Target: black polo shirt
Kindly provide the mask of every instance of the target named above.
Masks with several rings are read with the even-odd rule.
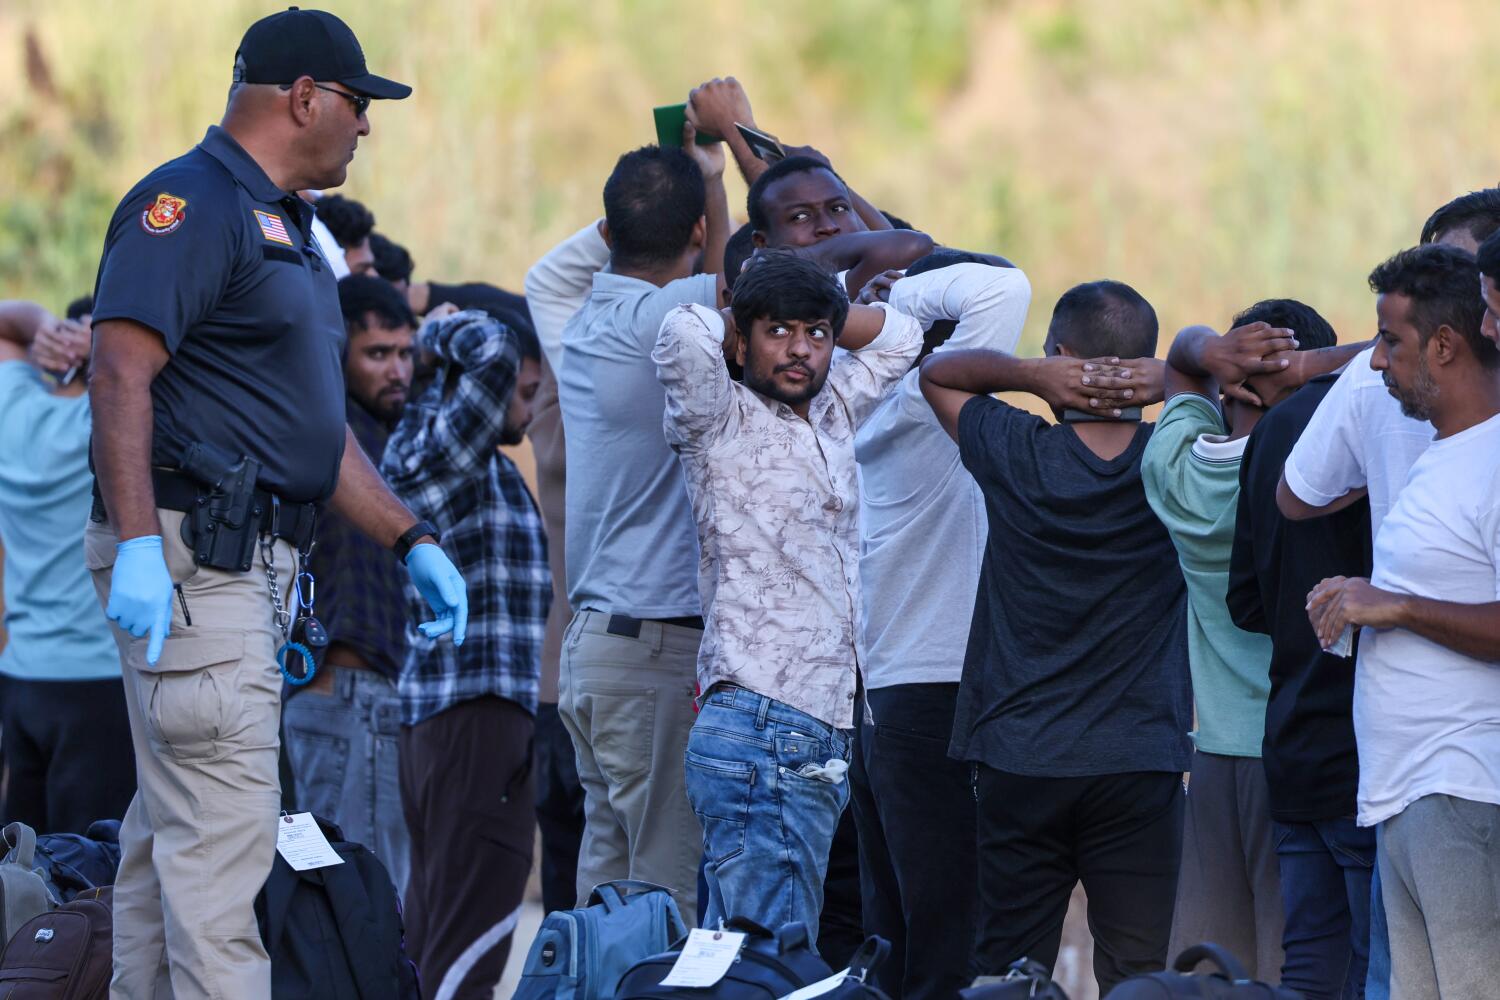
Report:
[[[280,189],[225,130],[212,126],[198,147],[154,170],[123,198],[109,226],[95,291],[94,324],[117,319],[133,320],[160,333],[172,357],[151,385],[154,420],[152,464],[177,468],[188,445],[199,439],[261,462],[260,485],[292,502],[324,500],[334,491],[345,440],[345,406],[341,354],[345,336],[334,275],[311,239],[312,206]]]

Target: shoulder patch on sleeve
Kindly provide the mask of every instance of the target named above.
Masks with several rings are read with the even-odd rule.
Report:
[[[161,191],[152,204],[143,209],[140,216],[140,226],[147,234],[155,236],[164,236],[176,231],[185,220],[185,210],[188,203],[186,199]]]
[[[290,247],[295,246],[281,217],[277,214],[259,210],[253,210],[253,214],[265,239],[274,242]]]

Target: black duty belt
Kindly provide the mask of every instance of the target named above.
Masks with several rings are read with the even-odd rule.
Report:
[[[691,616],[651,619],[642,619],[611,613],[606,629],[608,634],[638,639],[643,621],[703,631],[704,621],[701,616]]]
[[[292,503],[281,499],[268,491],[256,489],[253,494],[252,516],[258,516],[260,534],[269,534],[292,543],[300,551],[305,551],[311,543],[317,514],[317,505],[310,503]],[[191,512],[205,494],[202,486],[186,475],[173,470],[153,468],[153,483],[158,507],[183,512]]]
[[[269,534],[292,543],[300,551],[306,551],[312,540],[317,514],[317,505],[310,503],[294,503],[282,500],[268,491],[256,489],[253,494],[252,516],[258,518],[259,534]],[[161,508],[190,514],[206,498],[205,488],[185,474],[170,469],[152,468],[152,475],[156,506]],[[95,520],[104,521],[105,511],[96,479],[93,489]]]

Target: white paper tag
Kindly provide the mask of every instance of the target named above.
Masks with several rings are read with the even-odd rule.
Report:
[[[737,957],[746,935],[740,932],[714,931],[699,928],[692,930],[684,947],[672,969],[659,985],[675,987],[709,987],[719,982]]]
[[[842,984],[850,975],[850,970],[846,969],[823,980],[810,984],[780,998],[778,1000],[808,1000],[826,994]]]
[[[277,824],[277,849],[285,861],[297,872],[340,864],[345,862],[332,848],[311,814],[306,812],[281,816]]]
[[[1352,625],[1345,625],[1339,637],[1328,647],[1323,652],[1339,657],[1348,658],[1352,652],[1354,631]]]

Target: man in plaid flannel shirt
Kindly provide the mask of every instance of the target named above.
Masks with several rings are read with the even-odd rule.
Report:
[[[471,600],[468,636],[462,648],[434,642],[409,628],[409,650],[398,685],[403,714],[400,742],[401,795],[411,836],[411,869],[406,901],[407,934],[423,977],[439,995],[489,997],[503,972],[531,864],[535,818],[530,757],[544,629],[552,592],[545,537],[539,513],[517,467],[496,448],[521,443],[541,376],[540,348],[528,319],[505,311],[505,323],[481,310],[430,316],[418,335],[419,349],[434,369],[388,441],[381,470],[398,496],[441,531],[441,546],[465,572]]]

